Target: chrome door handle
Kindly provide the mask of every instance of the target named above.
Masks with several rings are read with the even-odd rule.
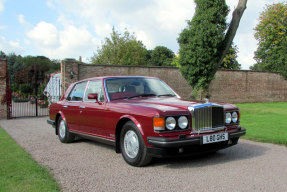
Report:
[[[85,109],[85,106],[79,106],[80,109]]]
[[[66,105],[64,105],[63,108],[68,108],[68,106]]]

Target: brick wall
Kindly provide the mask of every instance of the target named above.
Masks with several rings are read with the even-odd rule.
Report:
[[[214,79],[211,83],[209,90],[211,95],[211,101],[220,101],[233,103],[256,102],[264,102],[287,101],[287,81],[283,79],[281,75],[277,73],[268,73],[264,72],[223,70],[217,72]],[[61,65],[62,79],[64,79],[62,86],[62,93],[66,90],[70,83],[87,78],[99,76],[111,76],[115,75],[134,76],[152,76],[157,77],[165,81],[170,86],[183,98],[190,99],[192,90],[177,68],[171,67],[137,67],[97,65],[92,65],[77,62],[79,61],[68,59],[70,60],[64,60]],[[74,74],[71,80],[71,70]]]
[[[211,99],[218,101],[228,101],[233,103],[254,102],[266,102],[287,101],[287,82],[280,74],[276,73],[261,72],[249,71],[235,71],[228,70],[224,71],[218,71],[215,76],[215,79],[211,83],[209,91],[212,96]]]
[[[7,117],[7,106],[6,104],[2,105],[1,102],[3,100],[6,90],[6,75],[7,67],[6,60],[1,60],[0,58],[0,119],[6,119]]]

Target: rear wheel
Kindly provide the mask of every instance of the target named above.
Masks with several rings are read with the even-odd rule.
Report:
[[[152,158],[147,154],[147,149],[145,145],[144,141],[141,135],[141,134],[136,126],[133,122],[129,121],[124,125],[120,135],[120,143],[122,155],[124,159],[127,163],[131,165],[140,167],[145,165],[149,163],[150,162]]]
[[[58,121],[57,130],[58,128],[58,134],[59,140],[63,143],[69,143],[73,141],[75,137],[73,134],[68,131],[68,129],[66,121],[61,117],[60,117]]]

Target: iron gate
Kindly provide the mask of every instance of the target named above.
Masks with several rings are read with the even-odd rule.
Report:
[[[39,90],[39,86],[37,82],[29,88],[32,88],[33,86],[35,95],[30,95],[26,97],[20,96],[17,92],[13,92],[12,95],[10,118],[26,117],[30,117],[47,116],[48,114],[48,108],[50,104],[59,101],[61,97],[61,84],[60,73],[54,75],[50,77],[48,82],[44,90],[45,91]]]

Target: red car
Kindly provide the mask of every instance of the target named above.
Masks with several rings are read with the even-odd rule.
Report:
[[[239,137],[245,134],[246,130],[239,125],[240,117],[239,109],[234,105],[223,103],[204,103],[182,100],[168,85],[158,78],[150,77],[129,77],[99,77],[87,79],[71,84],[62,99],[57,103],[52,104],[49,108],[49,118],[47,122],[55,127],[55,132],[62,143],[68,143],[73,141],[76,135],[78,136],[114,145],[117,153],[121,152],[124,159],[128,164],[135,166],[143,166],[149,163],[153,157],[166,157],[213,152],[237,144]]]

